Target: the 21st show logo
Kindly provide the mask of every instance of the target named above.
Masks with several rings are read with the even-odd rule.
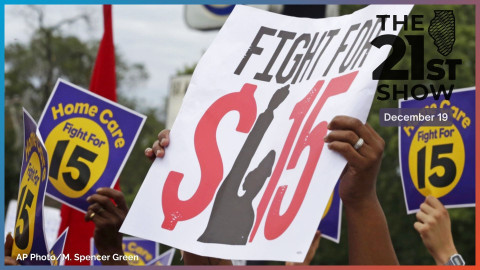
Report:
[[[393,24],[393,28],[402,27],[417,34],[410,34],[403,37],[392,35],[381,35],[372,40],[371,44],[378,48],[388,45],[392,46],[392,51],[388,58],[373,71],[372,78],[376,80],[385,80],[396,81],[392,84],[381,84],[377,85],[378,100],[401,99],[407,100],[409,96],[417,100],[423,100],[431,93],[436,101],[443,95],[448,101],[455,86],[454,82],[456,78],[458,68],[462,63],[461,59],[447,58],[452,51],[455,40],[455,19],[453,10],[435,10],[435,16],[430,22],[428,29],[429,36],[425,35],[425,30],[422,26],[424,15],[414,15],[401,17],[386,15],[376,15],[381,21],[383,31],[386,24]],[[425,50],[432,46],[424,46],[432,43],[437,47],[438,58],[425,59]],[[406,55],[407,48],[410,50],[410,67],[406,69],[394,68]],[[411,86],[406,82],[414,80],[419,82]],[[441,80],[448,82],[439,84],[433,82]]]

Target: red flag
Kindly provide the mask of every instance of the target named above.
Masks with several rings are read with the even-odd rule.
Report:
[[[113,101],[116,101],[116,83],[115,60],[112,25],[112,16],[111,5],[103,5],[104,21],[104,34],[99,49],[90,84],[90,91],[98,94]]]
[[[98,52],[91,80],[90,87],[91,91],[113,101],[116,101],[116,85],[115,62],[112,23],[112,9],[111,5],[103,5],[104,23],[104,34]],[[70,254],[70,260],[65,261],[65,265],[89,265],[90,261],[81,262],[74,260],[74,254],[86,255],[90,255],[90,240],[93,236],[94,226],[94,222],[85,222],[84,219],[85,214],[66,205],[62,205],[61,212],[61,222],[59,230],[59,236],[69,226],[69,230],[64,249],[64,254]],[[118,180],[114,188],[120,190]]]

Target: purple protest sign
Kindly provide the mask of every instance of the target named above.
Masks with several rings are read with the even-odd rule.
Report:
[[[62,80],[58,80],[42,115],[39,126],[40,133],[45,140],[45,145],[50,157],[50,170],[49,177],[50,183],[47,188],[48,195],[81,211],[85,212],[89,205],[86,198],[94,193],[98,187],[113,187],[131,151],[145,120],[145,116],[83,89]]]
[[[339,194],[339,185],[340,181],[338,181],[333,191],[324,213],[322,219],[318,228],[320,231],[323,238],[330,240],[338,244],[340,241],[341,221],[342,213],[342,203]]]
[[[65,259],[65,255],[63,253],[64,248],[66,239],[68,232],[68,228],[64,230],[64,231],[56,241],[50,250],[51,262],[51,264],[55,266],[62,265]]]
[[[410,214],[418,211],[420,204],[424,201],[426,196],[431,195],[439,199],[447,208],[475,206],[475,88],[454,90],[448,101],[442,95],[436,100],[431,96],[423,100],[409,100],[400,102],[400,108],[434,108],[445,109],[450,112],[446,115],[439,114],[435,116],[453,123],[449,126],[438,126],[434,127],[421,125],[399,127],[399,148],[402,179],[407,211]]]
[[[50,261],[46,257],[48,253],[45,239],[43,221],[43,211],[44,199],[47,181],[48,167],[48,155],[40,135],[37,130],[37,126],[35,122],[25,109],[23,110],[24,128],[24,148],[20,178],[18,199],[12,253],[12,257],[17,260],[23,265],[50,265]]]
[[[127,260],[129,265],[148,265],[155,259],[159,252],[159,248],[158,243],[148,240],[132,237],[124,237],[122,243],[122,247],[124,255]],[[91,255],[100,259],[91,260],[91,265],[102,265],[98,251],[94,244],[93,238],[91,241]],[[115,260],[114,255],[110,259]]]
[[[147,265],[156,266],[170,266],[173,259],[175,253],[175,249],[173,248],[172,248],[167,251],[163,253],[153,260],[148,263]]]

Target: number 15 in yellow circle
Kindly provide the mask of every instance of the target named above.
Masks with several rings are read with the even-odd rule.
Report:
[[[453,128],[454,132],[448,137],[440,137],[438,134],[445,128],[435,127],[420,127],[413,139],[409,153],[409,169],[412,181],[418,191],[425,196],[431,195],[438,198],[445,196],[455,188],[459,181],[463,172],[465,161],[465,152],[462,138],[457,129]],[[436,134],[438,135],[426,140],[419,138],[419,134]]]

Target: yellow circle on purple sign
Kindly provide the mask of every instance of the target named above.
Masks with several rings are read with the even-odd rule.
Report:
[[[443,197],[453,190],[458,183],[461,177],[465,163],[465,151],[462,137],[455,125],[450,126],[438,127],[429,127],[423,126],[419,128],[413,137],[409,152],[409,170],[413,183],[418,191],[425,196],[431,195],[438,198]]]
[[[333,201],[334,193],[335,190],[333,190],[328,202],[323,214],[322,219],[327,215],[331,207],[332,201]]]
[[[129,265],[140,266],[146,265],[145,261],[137,254],[132,252],[124,251],[126,258],[128,258],[128,263]]]
[[[42,168],[40,158],[36,152],[33,152],[27,163],[27,166],[21,180],[17,202],[17,215],[15,224],[16,226],[14,230],[14,242],[12,252],[12,257],[15,258],[19,254],[29,254],[32,248],[35,225],[37,201],[42,174]]]
[[[64,121],[55,127],[49,134],[45,142],[45,146],[49,154],[50,168],[49,176],[50,182],[59,192],[71,198],[78,198],[84,195],[99,179],[102,175],[107,165],[109,154],[109,143],[106,134],[99,124],[90,119],[77,117],[69,119]]]

